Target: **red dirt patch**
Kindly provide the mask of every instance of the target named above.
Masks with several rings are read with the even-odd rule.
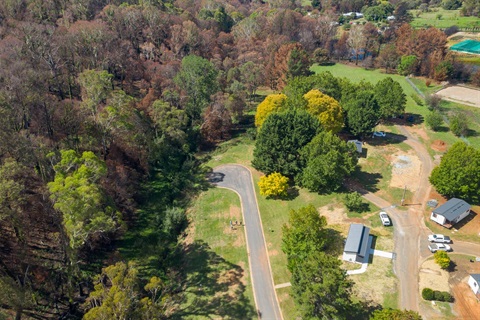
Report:
[[[431,148],[436,151],[443,152],[445,152],[447,148],[447,144],[444,141],[440,140],[436,140],[431,144]]]
[[[452,256],[452,260],[456,263],[456,270],[450,274],[450,281],[449,281],[455,301],[453,306],[455,311],[458,315],[457,319],[480,319],[480,304],[475,297],[471,289],[467,283],[469,274],[474,273],[480,273],[480,263],[476,262],[472,263],[468,259]]]

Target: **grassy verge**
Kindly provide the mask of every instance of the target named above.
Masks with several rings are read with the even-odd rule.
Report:
[[[429,12],[422,13],[417,17],[418,10],[410,10],[414,18],[410,24],[415,28],[422,28],[430,26],[443,29],[453,26],[457,26],[461,28],[469,28],[476,27],[480,26],[480,19],[476,17],[465,17],[460,15],[460,10],[445,10],[441,8],[433,8],[435,9]],[[441,16],[439,19],[439,14]]]
[[[298,319],[298,314],[294,300],[292,296],[291,297],[291,292],[292,288],[290,287],[286,287],[284,288],[280,288],[276,290],[283,316],[284,319]]]
[[[191,224],[189,235],[185,265],[187,276],[188,288],[185,301],[182,307],[183,311],[177,314],[183,319],[210,319],[214,318],[251,319],[256,318],[255,306],[251,284],[244,229],[240,226],[232,230],[229,225],[230,220],[243,220],[240,207],[240,200],[234,192],[223,189],[210,189],[200,195],[189,213]]]

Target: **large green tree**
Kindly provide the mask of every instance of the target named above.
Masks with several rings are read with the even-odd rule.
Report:
[[[440,194],[449,197],[458,197],[478,204],[480,200],[480,151],[474,147],[470,146],[463,142],[456,142],[443,156],[439,166],[435,167],[432,172],[429,179],[432,184]]]
[[[346,111],[347,126],[350,132],[355,135],[365,135],[371,133],[378,122],[380,117],[378,104],[373,91],[368,90],[356,92],[343,106]]]
[[[395,117],[404,113],[406,104],[406,96],[404,93],[402,88],[398,82],[393,80],[390,76],[376,83],[374,90],[375,96],[379,106],[380,118],[385,119]]]
[[[353,283],[347,276],[345,271],[340,267],[341,261],[335,256],[329,255],[323,252],[316,251],[315,253],[307,256],[292,272],[292,292],[295,300],[304,319],[349,319],[352,313],[352,308],[355,306],[351,299]]]
[[[305,111],[292,109],[282,113],[272,114],[265,120],[257,136],[252,164],[255,168],[263,172],[268,175],[274,172],[278,172],[285,176],[292,177],[296,176],[303,168],[302,162],[300,156],[300,150],[320,131],[320,125],[317,119],[313,117]]]
[[[180,71],[176,76],[174,80],[179,87],[187,93],[187,112],[192,119],[196,120],[200,119],[203,109],[208,105],[211,100],[210,96],[217,92],[219,87],[217,79],[218,71],[210,61],[195,55],[189,55],[182,59]]]
[[[100,180],[105,176],[107,172],[105,163],[99,159],[93,152],[86,151],[79,155],[73,150],[60,150],[61,158],[54,167],[55,171],[55,179],[48,186],[55,209],[63,214],[63,221],[65,229],[70,241],[70,247],[75,250],[83,246],[89,239],[92,235],[100,235],[115,231],[121,225],[120,215],[100,184]]]
[[[301,153],[303,159],[305,159],[306,165],[302,171],[298,180],[301,185],[314,192],[330,192],[338,190],[342,184],[344,178],[352,173],[355,169],[358,160],[356,148],[353,144],[348,144],[335,135],[325,132],[321,132],[308,144],[304,148]]]
[[[326,218],[320,215],[313,205],[311,205],[295,210],[290,210],[289,215],[289,223],[282,226],[282,251],[287,255],[288,263],[288,268],[292,273],[299,264],[315,252],[325,250],[331,242],[326,229],[327,223]]]
[[[344,122],[343,117],[343,111],[340,105],[336,100],[329,96],[324,94],[318,90],[314,89],[305,94],[304,97],[307,103],[306,105],[306,109],[309,113],[318,118],[318,119],[325,131],[335,133],[339,132],[343,126]]]

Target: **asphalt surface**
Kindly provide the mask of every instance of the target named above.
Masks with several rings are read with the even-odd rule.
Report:
[[[280,310],[274,287],[272,275],[260,217],[252,179],[250,171],[246,168],[239,165],[224,165],[215,168],[209,178],[212,183],[219,187],[230,189],[236,192],[240,196],[246,232],[247,244],[247,248],[249,255],[249,261],[255,301],[259,318],[271,320],[282,319],[281,310]]]

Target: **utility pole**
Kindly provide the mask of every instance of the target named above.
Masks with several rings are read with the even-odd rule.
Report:
[[[405,205],[404,204],[406,191],[406,186],[405,184],[404,189],[403,195],[401,201],[401,206]]]

